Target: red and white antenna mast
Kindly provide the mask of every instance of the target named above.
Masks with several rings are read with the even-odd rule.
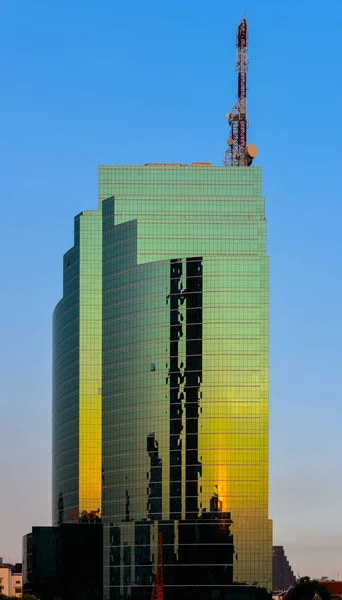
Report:
[[[228,147],[225,153],[224,162],[225,166],[250,166],[253,160],[257,155],[257,147],[253,144],[247,144],[247,130],[248,126],[247,115],[247,75],[248,61],[247,57],[248,35],[248,27],[246,19],[242,19],[238,27],[236,43],[237,47],[237,59],[238,87],[237,102],[233,107],[231,113],[227,114],[228,122],[231,129],[231,134],[228,140]]]

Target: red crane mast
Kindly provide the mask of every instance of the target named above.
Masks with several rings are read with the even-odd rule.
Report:
[[[248,41],[248,25],[246,19],[242,19],[238,27],[236,40],[237,52],[238,91],[237,98],[237,102],[233,107],[231,113],[227,114],[228,122],[231,129],[231,134],[228,140],[228,147],[225,153],[224,162],[225,166],[250,166],[257,153],[257,149],[254,144],[247,145],[247,130],[248,126],[247,115],[247,75],[248,61],[247,57]]]
[[[158,549],[156,571],[155,578],[153,587],[152,592],[152,600],[163,600],[163,559],[162,555],[163,549],[162,533],[160,531],[158,537]]]

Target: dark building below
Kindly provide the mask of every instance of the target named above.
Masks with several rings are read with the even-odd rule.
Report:
[[[101,524],[89,523],[65,523],[52,527],[33,527],[32,532],[23,537],[23,594],[32,594],[41,600],[51,600],[56,597],[66,600],[102,600],[103,586],[103,529]]]
[[[210,511],[204,513],[197,519],[179,520],[176,529],[174,521],[134,521],[134,539],[132,544],[127,542],[118,526],[110,526],[110,593],[109,600],[121,600],[125,598],[144,600],[150,600],[152,596],[152,589],[156,573],[156,558],[153,554],[151,543],[155,537],[161,535],[162,545],[162,571],[164,600],[204,600],[215,598],[215,600],[261,598],[266,590],[250,586],[233,584],[233,564],[238,559],[234,551],[233,536],[231,532],[232,521],[230,513],[223,512],[219,497],[215,495],[211,498]],[[156,452],[157,447],[151,435],[151,454]],[[124,586],[120,588],[120,577],[122,571]],[[131,528],[128,511],[126,525]],[[159,468],[157,455],[154,462]],[[129,590],[127,594],[123,594],[125,587]]]
[[[286,556],[284,550],[283,546],[273,546],[272,571],[272,585],[273,591],[282,591],[286,590],[292,586],[296,583],[296,579],[292,569]]]

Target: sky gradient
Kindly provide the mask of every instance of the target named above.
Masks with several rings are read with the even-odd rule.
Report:
[[[342,170],[340,164],[342,85],[340,78],[342,9],[340,0],[323,5],[306,0],[271,3],[267,0],[236,2],[189,0],[137,2],[60,0],[56,3],[39,0],[4,0],[1,4],[0,39],[1,90],[0,95],[0,167],[2,286],[0,305],[1,334],[0,451],[0,555],[6,560],[21,561],[21,537],[34,525],[51,524],[51,314],[62,293],[62,254],[73,244],[73,217],[82,210],[97,208],[97,164],[208,161],[221,165],[229,130],[224,116],[236,101],[235,34],[239,17],[247,15],[250,30],[248,86],[249,141],[256,144],[260,152],[255,164],[262,165],[268,227],[268,251],[271,258],[270,356],[270,517],[274,519],[274,543],[283,545],[294,570],[301,575],[342,577],[342,522],[340,514],[342,449],[340,372],[342,359],[341,198]]]

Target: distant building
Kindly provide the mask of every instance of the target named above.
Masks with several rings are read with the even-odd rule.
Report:
[[[283,546],[273,546],[272,571],[272,584],[273,592],[277,592],[286,590],[296,583],[296,579],[294,573],[285,554]]]
[[[63,524],[51,527],[33,527],[31,532],[23,537],[23,593],[36,595],[40,600],[50,600],[55,597],[59,597],[65,600],[75,600],[75,590],[81,600],[102,600],[103,578],[103,562],[102,558],[103,546],[103,532],[101,523],[85,523]]]
[[[17,597],[21,596],[22,592],[22,567],[21,563],[16,563],[15,565],[9,564],[4,564],[1,557],[0,564],[0,581],[1,593],[8,596],[13,596]]]

